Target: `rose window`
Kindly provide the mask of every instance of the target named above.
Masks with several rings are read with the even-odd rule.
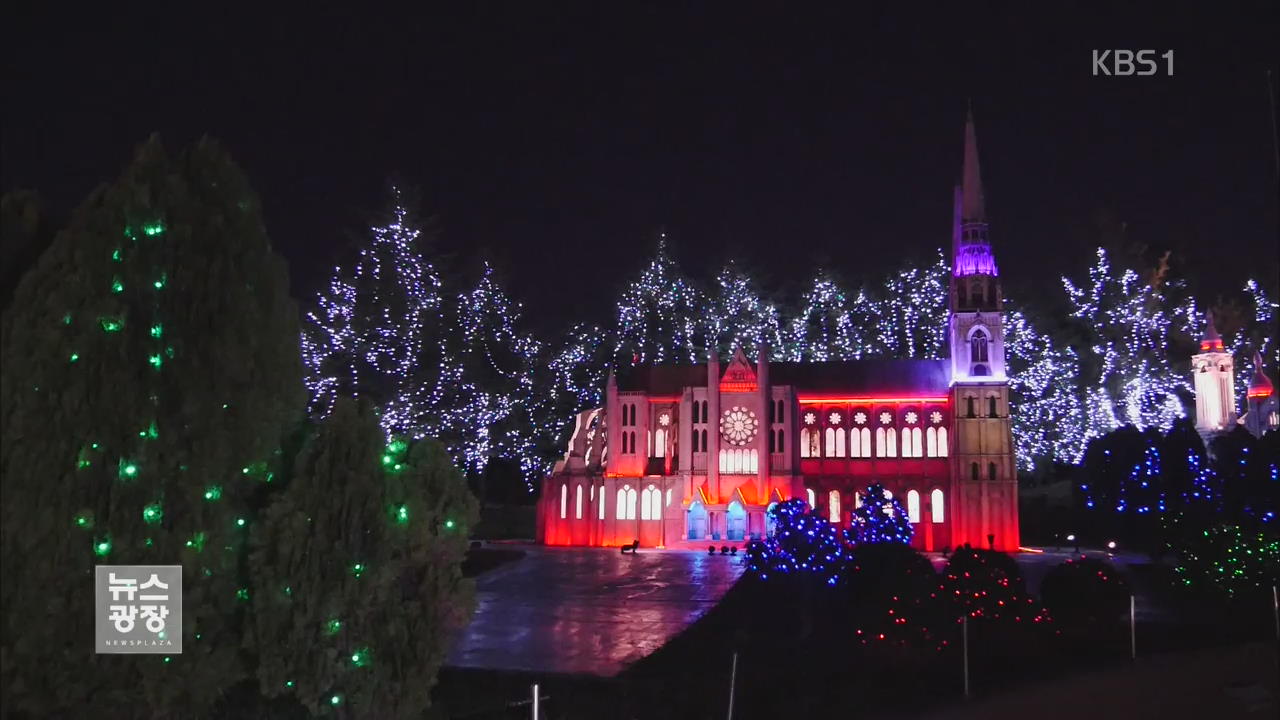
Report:
[[[938,411],[933,411],[930,416],[930,419],[933,424],[940,424],[942,420],[942,414]]]
[[[883,425],[887,425],[891,423],[892,418],[890,412],[882,412],[879,417],[880,423]]]
[[[813,412],[807,412],[804,417],[804,421],[806,425],[811,425],[815,424],[817,419],[816,416]]]
[[[829,423],[832,425],[839,425],[841,421],[841,417],[838,412],[832,412],[829,417]]]
[[[910,411],[905,414],[905,419],[908,424],[915,424],[918,419],[917,413],[913,411]]]
[[[854,414],[854,420],[856,424],[861,425],[865,424],[867,420],[867,415],[863,412],[860,411]]]
[[[671,419],[670,414],[664,413],[659,416],[658,421],[659,425],[665,427],[670,425]]]
[[[731,445],[746,445],[755,437],[759,423],[753,412],[739,406],[735,406],[729,410],[725,411],[721,419],[721,434]]]

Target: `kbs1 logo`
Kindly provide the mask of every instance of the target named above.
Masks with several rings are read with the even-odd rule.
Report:
[[[1136,50],[1116,49],[1096,50],[1092,50],[1092,71],[1094,76],[1152,76],[1159,73],[1163,64],[1167,76],[1172,76],[1174,53],[1172,49],[1160,54],[1155,50],[1150,49]],[[1156,59],[1165,61],[1160,63]]]

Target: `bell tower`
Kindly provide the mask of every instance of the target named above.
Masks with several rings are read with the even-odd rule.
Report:
[[[1234,371],[1232,354],[1226,350],[1222,339],[1215,326],[1211,310],[1207,315],[1206,330],[1199,346],[1200,351],[1192,356],[1192,367],[1196,397],[1196,429],[1207,443],[1211,437],[1231,430],[1236,425],[1237,416],[1234,398]]]
[[[951,362],[951,396],[953,424],[952,475],[956,503],[951,544],[969,543],[973,547],[1015,552],[1019,544],[1016,467],[1014,457],[1003,329],[1003,300],[996,261],[989,240],[973,115],[970,109],[965,126],[963,172],[960,186],[956,188],[953,221],[953,260],[950,291],[949,335]]]

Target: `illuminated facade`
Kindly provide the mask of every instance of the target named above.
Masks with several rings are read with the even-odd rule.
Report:
[[[972,118],[966,125],[963,180],[956,190],[949,322],[950,358],[939,360],[868,359],[836,362],[770,362],[764,350],[752,361],[739,350],[723,365],[714,355],[703,365],[641,365],[609,376],[604,407],[580,413],[565,456],[543,482],[538,507],[538,540],[549,545],[623,546],[638,540],[642,546],[693,547],[739,542],[769,533],[768,506],[783,499],[802,498],[842,527],[847,525],[865,487],[878,482],[900,501],[915,529],[913,544],[928,551],[964,544],[1013,551],[1018,547],[1017,485],[1005,365],[1002,296],[995,259],[988,238]]]

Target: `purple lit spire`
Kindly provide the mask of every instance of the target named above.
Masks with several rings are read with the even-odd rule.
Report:
[[[998,276],[998,271],[987,235],[987,226],[977,147],[976,135],[971,108],[966,123],[962,186],[958,188],[956,202],[956,225],[954,229],[954,251],[953,274],[958,277],[977,275]]]

